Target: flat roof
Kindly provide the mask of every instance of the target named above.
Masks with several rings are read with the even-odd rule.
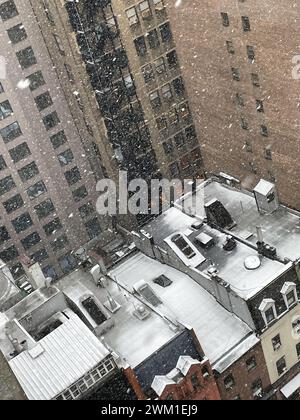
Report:
[[[282,394],[287,398],[291,397],[300,387],[300,373],[295,377],[282,388],[281,389]]]
[[[258,212],[256,201],[253,194],[248,192],[230,187],[213,179],[209,179],[201,184],[199,188],[204,190],[204,199],[206,203],[215,198],[222,202],[225,207],[230,213],[237,225],[232,230],[233,233],[243,237],[246,232],[253,235],[247,240],[254,245],[257,242],[256,227],[261,226],[265,242],[277,248],[278,254],[283,258],[285,257],[295,261],[300,258],[300,213],[283,206],[280,206],[278,210],[271,214],[262,214]],[[196,210],[200,210],[199,214],[200,218],[205,216],[204,208],[199,202]],[[185,197],[185,204],[194,208],[192,197]],[[199,200],[202,200],[203,194],[199,194]]]
[[[197,283],[187,275],[167,265],[162,264],[158,261],[150,258],[141,253],[139,253],[134,256],[122,264],[111,270],[110,275],[116,279],[120,283],[131,289],[137,281],[142,280],[148,283],[163,303],[157,307],[161,312],[186,325],[193,328],[201,344],[206,355],[213,364],[218,362],[238,345],[251,336],[251,347],[260,341],[250,333],[253,331],[242,321],[236,316],[228,311],[215,300],[215,298],[206,291]],[[170,286],[164,288],[154,283],[154,280],[163,274],[173,282]],[[154,338],[162,333],[153,325],[152,334]]]
[[[112,328],[101,334],[108,346],[133,368],[137,367],[141,363],[181,333],[184,329],[175,330],[167,319],[153,311],[150,311],[149,317],[143,320],[138,319],[133,313],[141,304],[141,302],[121,288],[113,281],[108,279],[107,284],[105,288],[97,287],[90,273],[82,270],[76,270],[58,282],[58,287],[67,295],[83,285],[85,290],[89,289],[102,305],[108,300],[108,293],[116,300],[121,307],[116,313],[110,313],[113,324]],[[133,280],[135,284],[141,277],[137,275]]]
[[[30,350],[24,351],[8,362],[27,396],[31,400],[51,400],[77,381],[109,355],[109,351],[105,347],[79,318],[70,310],[66,310],[69,319],[51,333],[37,343],[36,347]]]
[[[190,228],[195,221],[195,218],[187,215],[177,208],[171,208],[143,229],[152,234],[156,243],[167,251],[169,250],[168,245],[165,241],[165,235],[170,235],[179,232],[183,233],[197,248],[200,254],[205,258],[205,262],[199,265],[196,269],[205,276],[209,276],[209,270],[212,268],[217,270],[217,275],[231,286],[232,290],[243,299],[247,300],[256,295],[262,289],[292,267],[292,263],[286,264],[260,256],[260,266],[255,270],[250,270],[246,268],[245,263],[248,257],[258,256],[258,252],[251,247],[241,242],[237,242],[236,248],[232,251],[228,252],[223,249],[223,245],[226,240],[227,235],[205,224],[198,230]],[[207,249],[201,247],[195,240],[200,233],[205,233],[214,239],[214,246]]]

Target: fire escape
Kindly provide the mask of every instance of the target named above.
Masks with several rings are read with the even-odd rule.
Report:
[[[78,45],[84,61],[101,113],[106,125],[109,140],[114,150],[120,169],[128,171],[128,179],[141,178],[148,180],[158,175],[158,169],[155,155],[151,142],[151,137],[144,116],[143,110],[137,96],[133,77],[130,70],[127,55],[121,40],[117,21],[111,6],[111,0],[84,0],[80,1],[67,1],[66,6],[73,29],[76,35]]]

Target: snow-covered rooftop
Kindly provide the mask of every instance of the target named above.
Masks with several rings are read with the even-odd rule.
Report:
[[[152,260],[143,254],[139,253],[114,269],[110,273],[111,276],[116,278],[118,282],[125,285],[132,290],[135,283],[138,279],[142,279],[152,287],[163,303],[157,308],[163,313],[177,320],[185,325],[193,328],[201,344],[206,355],[214,365],[216,363],[221,363],[222,358],[227,356],[236,346],[245,341],[245,351],[259,341],[255,336],[251,335],[252,331],[247,325],[234,315],[226,310],[207,292],[191,278],[185,274],[169,266],[162,264],[156,260]],[[164,288],[158,285],[153,281],[163,274],[173,282],[170,286]],[[251,337],[251,342],[247,341],[249,336]],[[244,355],[239,353],[239,357]],[[126,328],[130,329],[130,325]]]

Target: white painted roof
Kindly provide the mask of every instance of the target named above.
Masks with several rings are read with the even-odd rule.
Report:
[[[77,316],[72,311],[68,310],[67,313],[70,319],[54,331],[44,338],[37,344],[35,353],[25,351],[10,361],[9,364],[27,396],[31,400],[51,400],[82,377],[90,370],[98,364],[110,353]]]
[[[274,188],[274,184],[271,183],[265,180],[261,179],[254,189],[255,192],[264,196],[268,195]]]
[[[201,344],[206,355],[212,363],[216,363],[249,336],[252,332],[250,328],[236,316],[223,308],[215,299],[190,277],[183,273],[167,265],[163,265],[159,261],[151,259],[140,253],[128,260],[111,271],[110,275],[115,278],[121,283],[132,289],[137,279],[141,277],[152,287],[163,303],[159,308],[161,312],[172,318],[177,320],[185,325],[193,328]],[[163,274],[174,282],[168,287],[164,288],[154,283],[153,280]]]
[[[286,384],[281,390],[282,394],[287,398],[288,398],[295,392],[300,388],[300,372],[296,377]]]

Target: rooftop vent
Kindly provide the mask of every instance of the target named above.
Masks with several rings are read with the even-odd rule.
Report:
[[[261,267],[261,261],[259,257],[257,256],[250,256],[246,258],[244,264],[246,269],[249,270],[255,270]]]
[[[96,323],[98,325],[100,325],[107,321],[107,317],[103,314],[98,306],[94,300],[93,297],[90,297],[83,301],[82,300],[82,305],[91,317]]]
[[[274,184],[262,179],[257,185],[254,189],[254,195],[256,200],[258,211],[262,213],[271,213],[275,211],[279,208],[279,202],[276,187]]]
[[[205,233],[200,233],[195,239],[195,243],[199,244],[202,248],[207,249],[208,249],[215,245],[215,242],[213,238],[207,234]]]
[[[138,294],[139,294],[145,299],[153,306],[155,307],[159,306],[162,302],[158,297],[150,286],[149,284],[148,284],[143,280],[134,285],[134,288]]]
[[[213,199],[205,205],[205,210],[208,223],[210,225],[219,227],[223,229],[231,229],[236,225],[231,216],[224,206],[219,200],[215,199]]]
[[[150,315],[150,311],[143,305],[139,305],[135,310],[133,313],[134,316],[140,320],[143,320],[147,319]]]
[[[228,252],[232,251],[237,247],[237,243],[235,239],[233,237],[229,236],[226,239],[225,243],[223,245],[223,249]]]
[[[152,281],[156,284],[164,288],[168,287],[168,286],[172,285],[173,282],[168,278],[164,275],[162,275],[160,276],[154,280]]]

